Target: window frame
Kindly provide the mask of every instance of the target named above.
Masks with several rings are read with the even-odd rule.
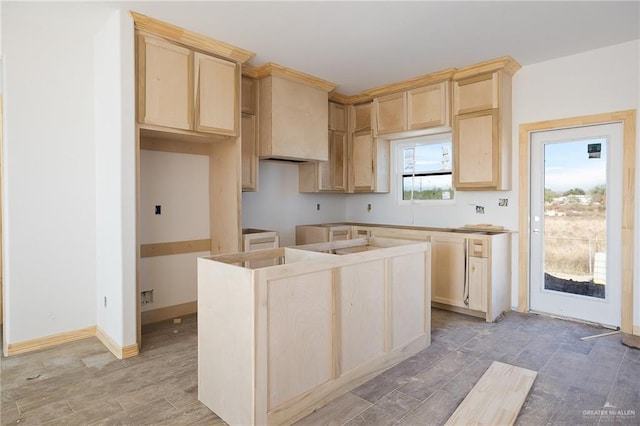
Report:
[[[456,204],[456,191],[454,186],[453,173],[453,142],[451,132],[406,139],[396,140],[394,148],[395,160],[395,173],[397,194],[396,201],[399,205],[417,204],[428,205],[451,205]],[[453,189],[453,193],[451,199],[403,199],[404,190],[403,181],[405,176],[404,169],[404,152],[405,148],[433,144],[442,143],[447,142],[451,143],[450,155],[452,160],[452,166],[450,172],[442,172],[444,171],[412,173],[411,176],[426,176],[451,175],[451,185]]]

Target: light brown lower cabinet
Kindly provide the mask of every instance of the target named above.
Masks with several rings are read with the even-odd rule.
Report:
[[[465,308],[466,288],[465,289],[466,279],[466,240],[464,236],[456,235],[431,236],[432,252],[432,301],[456,307]]]
[[[337,225],[326,224],[322,225],[296,225],[296,245],[303,245],[352,239],[352,226],[348,225]]]
[[[429,346],[431,341],[430,252],[428,243],[376,238],[323,243],[299,249],[294,247],[198,258],[198,399],[230,425],[270,425],[291,424],[390,367]],[[254,270],[239,266],[248,261],[276,261],[279,265]],[[351,254],[327,254],[336,250]]]
[[[509,233],[483,234],[438,233],[431,236],[432,252],[432,301],[438,306],[485,318],[487,322],[495,321],[502,313],[511,309],[510,291],[511,285],[511,267],[510,237]]]
[[[278,232],[249,228],[242,229],[243,245],[243,251],[246,252],[278,248],[279,246],[279,236]],[[244,266],[252,269],[275,265],[273,259],[269,259],[267,260],[258,260],[245,262]]]

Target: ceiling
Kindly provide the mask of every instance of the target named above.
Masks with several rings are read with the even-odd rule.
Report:
[[[122,6],[161,20],[207,35],[257,53],[248,63],[257,67],[266,62],[274,62],[339,84],[338,91],[346,95],[356,94],[364,90],[452,67],[460,67],[507,55],[513,56],[522,66],[640,38],[640,2],[575,2],[476,1],[384,2],[237,2],[200,2],[124,2]]]

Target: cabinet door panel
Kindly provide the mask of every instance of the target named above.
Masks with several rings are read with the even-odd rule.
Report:
[[[332,190],[331,179],[331,161],[325,161],[317,163],[317,169],[319,186],[319,190],[328,191]]]
[[[345,191],[347,187],[347,139],[345,133],[337,132],[332,132],[331,135],[332,163],[332,181],[331,185],[333,190],[340,191]]]
[[[341,360],[340,365],[341,373],[349,370],[379,356],[384,353],[385,326],[385,274],[384,261],[380,260],[340,268],[339,292],[341,327],[340,339],[341,349]]]
[[[241,103],[242,113],[256,114],[257,97],[258,89],[257,91],[258,80],[248,77],[244,76],[242,77],[241,98]]]
[[[463,114],[490,109],[498,108],[498,73],[492,73],[490,74],[484,74],[457,81],[456,80],[454,88],[455,96],[455,107],[454,114]]]
[[[257,190],[257,168],[258,164],[257,157],[256,120],[255,115],[247,114],[242,114],[241,132],[242,152],[242,190]]]
[[[329,129],[344,132],[346,132],[346,108],[344,105],[331,102],[329,104]]]
[[[497,110],[491,110],[486,112],[469,114],[456,117],[454,137],[454,177],[456,189],[473,188],[495,188],[498,183],[498,169],[499,165],[498,150],[498,115]]]
[[[236,98],[237,89],[236,84],[237,74],[236,70],[237,64],[205,55],[196,53],[195,60],[196,100],[197,115],[196,130],[200,131],[231,135],[237,134],[236,127]]]
[[[352,142],[352,156],[353,178],[353,187],[356,192],[360,191],[364,192],[373,190],[373,155],[374,151],[373,142],[373,138],[370,132],[360,134],[354,134]]]
[[[414,130],[449,125],[448,88],[448,82],[441,82],[443,83],[428,86],[421,88],[412,90],[408,92],[408,130]]]
[[[187,130],[192,130],[193,99],[191,90],[192,84],[192,52],[187,49],[156,38],[141,35],[138,39],[139,43],[138,57],[139,61],[139,99],[138,120],[143,123],[163,126]]]
[[[284,403],[330,380],[332,376],[333,361],[332,344],[332,273],[329,269],[296,276],[272,280],[268,281],[267,332],[268,340],[267,344],[268,410],[272,410]]]
[[[353,106],[353,132],[358,132],[371,129],[371,103],[366,103]]]
[[[469,308],[474,310],[486,312],[487,308],[487,291],[486,287],[487,267],[487,259],[483,258],[471,257],[469,259],[468,272],[468,284]]]
[[[425,332],[425,280],[424,253],[414,253],[407,255],[395,257],[391,260],[391,273],[393,277],[391,281],[391,298],[392,348],[397,348],[414,340]]]
[[[432,247],[432,301],[460,307],[467,307],[464,303],[465,293],[464,285],[465,281],[465,242],[464,238],[450,238],[433,236],[431,241]]]
[[[379,135],[402,131],[406,130],[407,126],[406,117],[407,117],[406,92],[386,96],[375,99],[373,104],[376,115],[376,130]]]

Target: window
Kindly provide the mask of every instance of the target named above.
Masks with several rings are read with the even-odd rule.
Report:
[[[433,136],[426,138],[417,138],[409,142],[402,142],[398,144],[398,152],[400,188],[402,196],[401,200],[452,200],[454,196],[454,190],[452,182],[452,144],[450,134]]]

